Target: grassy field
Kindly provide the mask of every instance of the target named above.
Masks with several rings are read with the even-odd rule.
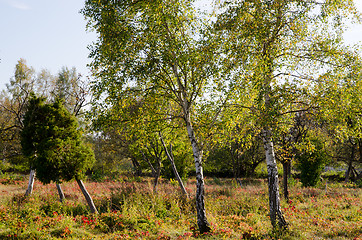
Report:
[[[243,188],[238,187],[230,179],[206,179],[206,208],[208,219],[212,227],[212,232],[206,235],[200,235],[197,230],[193,195],[195,191],[195,180],[189,180],[186,185],[188,190],[191,195],[191,199],[183,199],[179,194],[179,189],[177,183],[173,181],[162,181],[157,195],[153,194],[150,179],[130,179],[124,178],[119,181],[89,182],[85,183],[95,202],[100,214],[96,215],[90,214],[82,196],[75,182],[66,183],[62,184],[67,200],[64,204],[59,203],[55,184],[43,185],[36,180],[33,195],[27,198],[23,197],[27,183],[26,178],[17,180],[1,179],[0,190],[0,239],[147,239],[362,239],[362,189],[356,188],[352,185],[328,184],[327,188],[322,184],[317,188],[301,188],[299,182],[294,182],[290,192],[290,202],[283,200],[282,205],[283,211],[289,224],[289,230],[282,232],[272,230],[268,215],[268,200],[267,185],[265,180],[246,180]]]

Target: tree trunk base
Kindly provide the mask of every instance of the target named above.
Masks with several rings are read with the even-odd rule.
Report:
[[[288,229],[288,224],[285,219],[281,211],[279,211],[277,212],[278,220],[278,225],[279,229],[284,230]]]
[[[59,196],[59,200],[62,204],[65,198],[64,193],[62,189],[60,184],[57,183],[56,185],[58,192]]]
[[[31,194],[33,190],[34,183],[35,177],[35,170],[31,170],[30,172],[28,185],[25,195],[26,196],[32,195]]]
[[[203,223],[205,222],[199,223],[198,221],[198,225],[200,233],[203,234],[211,231],[211,228],[209,224],[207,223],[209,222]]]
[[[288,183],[289,164],[288,161],[287,163],[283,163],[283,189],[284,197],[288,202],[289,198]]]
[[[87,191],[82,181],[83,180],[76,179],[78,180],[76,180],[86,200],[89,206],[92,213],[94,213],[98,214],[98,212],[89,193]]]

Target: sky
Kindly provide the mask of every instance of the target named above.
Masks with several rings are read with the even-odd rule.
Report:
[[[96,40],[95,33],[86,31],[86,21],[83,16],[79,12],[84,5],[84,0],[0,0],[0,89],[4,89],[6,84],[14,74],[14,69],[18,60],[22,58],[26,60],[28,66],[34,67],[36,72],[40,72],[43,69],[48,69],[54,75],[58,73],[62,67],[74,67],[84,76],[90,76],[87,65],[91,61],[88,58],[89,51],[86,47]],[[362,41],[362,26],[353,26],[345,35],[345,39],[347,43],[352,44]],[[355,0],[358,9],[362,12],[362,0]],[[204,7],[208,5],[207,0],[201,0],[200,6]]]
[[[27,61],[27,65],[35,68],[36,72],[40,72],[41,69],[49,69],[53,75],[58,73],[62,67],[76,67],[77,71],[84,76],[90,75],[86,65],[91,61],[87,58],[89,53],[87,46],[97,39],[95,33],[86,33],[86,22],[82,14],[78,13],[84,5],[84,0],[0,0],[0,89],[4,89],[6,84],[13,75],[15,66],[18,60],[22,58]]]

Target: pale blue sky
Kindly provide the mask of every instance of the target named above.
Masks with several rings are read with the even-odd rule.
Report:
[[[84,5],[84,0],[0,0],[0,89],[3,89],[13,75],[14,69],[17,62],[20,58],[24,58],[27,62],[29,66],[33,66],[37,72],[45,68],[50,70],[52,74],[56,74],[64,66],[77,68],[78,72],[85,76],[90,75],[86,65],[89,63],[87,46],[95,39],[95,34],[86,32],[85,28],[86,22],[79,11]],[[362,26],[356,26],[345,35],[347,43],[355,43],[362,40]],[[360,11],[362,11],[362,0],[355,0]],[[201,6],[209,5],[204,3]],[[208,0],[202,0],[201,1],[208,2]]]
[[[89,74],[86,65],[89,61],[87,57],[89,52],[87,47],[95,38],[95,33],[86,33],[85,27],[86,23],[83,16],[78,12],[84,6],[84,0],[0,0],[0,89],[3,89],[13,74],[16,63],[20,58],[24,58],[27,62],[29,66],[33,66],[37,72],[44,68],[48,69],[55,75],[63,66],[72,67],[76,67],[78,71],[84,75]]]

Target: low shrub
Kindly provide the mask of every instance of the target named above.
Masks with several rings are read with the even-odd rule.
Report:
[[[297,166],[301,173],[300,176],[300,180],[304,187],[316,186],[316,185],[320,179],[321,174],[324,168],[324,166],[327,161],[327,155],[325,152],[323,144],[321,140],[313,136],[309,136],[311,137],[306,138],[305,142],[304,142],[298,146],[298,153],[296,154]]]

